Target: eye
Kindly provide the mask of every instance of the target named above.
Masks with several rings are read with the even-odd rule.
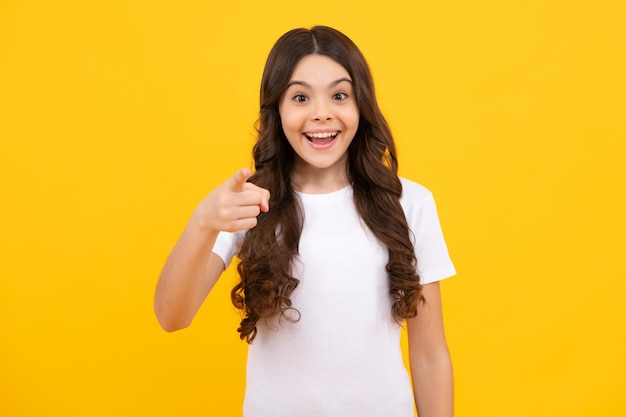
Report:
[[[342,101],[348,98],[348,96],[346,93],[340,92],[333,95],[332,98],[334,100]]]
[[[294,96],[293,99],[295,102],[300,103],[308,101],[308,97],[302,94],[298,94]]]

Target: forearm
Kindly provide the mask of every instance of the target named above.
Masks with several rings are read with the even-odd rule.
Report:
[[[453,377],[452,366],[449,354],[447,350],[438,353],[436,357],[426,358],[415,358],[411,360],[411,370],[415,400],[419,417],[452,417],[454,408],[453,381]]]
[[[167,259],[160,276],[155,295],[154,307],[157,318],[164,329],[170,331],[177,330],[188,326],[214,283],[207,279],[207,270],[213,247],[219,232],[204,228],[192,218]]]
[[[258,213],[269,211],[270,192],[246,181],[253,174],[245,167],[206,196],[196,208],[182,235],[170,254],[162,271],[156,290],[154,308],[159,322],[164,329],[170,331],[177,330],[188,326],[208,294],[224,270],[224,262],[216,255],[212,254],[212,250],[220,231],[235,232],[249,229],[256,226]]]

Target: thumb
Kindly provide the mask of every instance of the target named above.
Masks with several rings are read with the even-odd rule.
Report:
[[[247,168],[243,168],[236,172],[234,176],[229,180],[228,187],[231,191],[239,192],[243,191],[245,184],[247,180],[252,174],[251,170]]]

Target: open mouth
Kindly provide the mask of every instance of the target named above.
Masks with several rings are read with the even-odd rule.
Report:
[[[325,144],[330,142],[335,139],[339,132],[337,131],[332,131],[328,132],[317,132],[311,133],[305,132],[306,138],[313,143],[318,144]]]

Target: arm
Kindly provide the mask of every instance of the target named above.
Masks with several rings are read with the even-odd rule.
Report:
[[[422,292],[426,302],[419,305],[417,317],[407,320],[407,325],[409,348],[409,359],[415,399],[419,417],[453,417],[453,378],[451,361],[444,332],[439,282],[423,285]]]
[[[269,210],[269,192],[246,181],[251,175],[250,169],[242,169],[231,178],[210,193],[197,207],[178,241],[171,252],[163,268],[156,289],[154,304],[155,313],[160,324],[166,331],[175,331],[189,326],[198,310],[224,270],[224,262],[212,252],[213,247],[220,231],[232,232],[249,229],[256,225],[256,217],[260,212]]]

